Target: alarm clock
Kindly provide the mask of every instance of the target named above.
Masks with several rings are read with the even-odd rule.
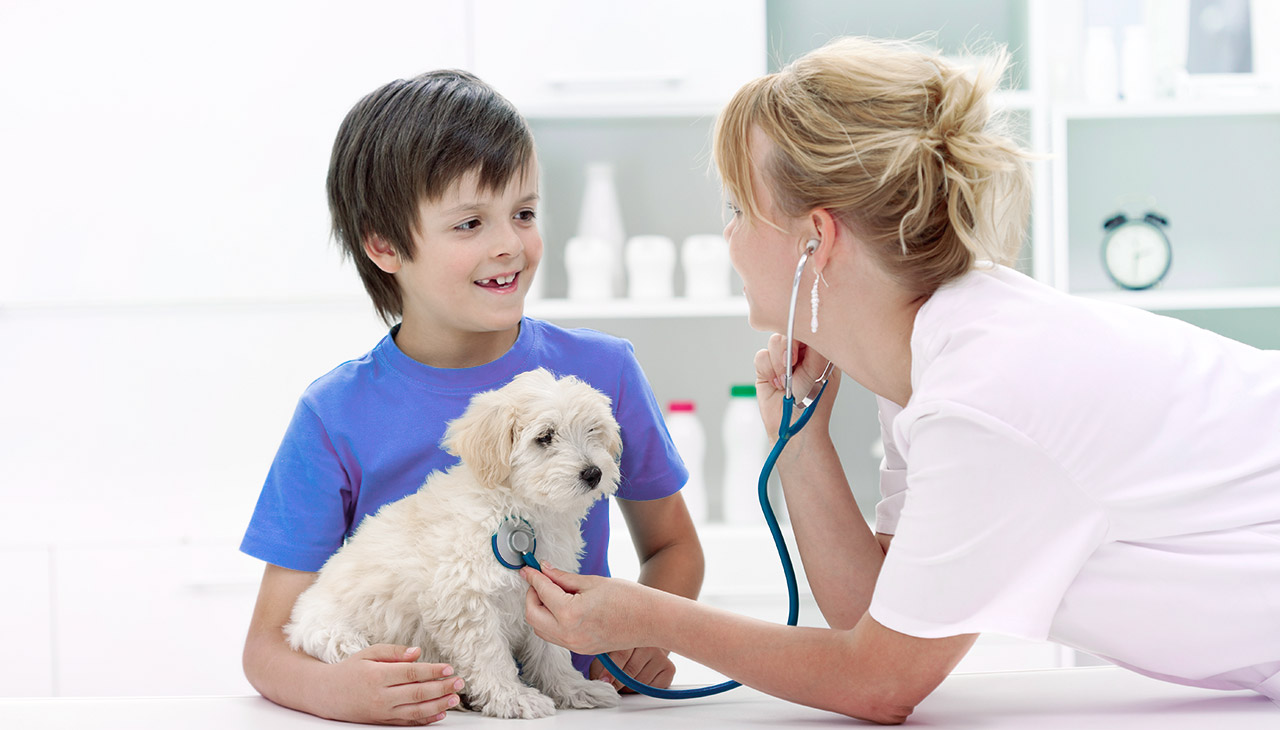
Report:
[[[1172,248],[1166,232],[1169,220],[1155,213],[1148,212],[1140,219],[1131,220],[1121,212],[1103,222],[1105,234],[1102,245],[1102,260],[1105,271],[1114,282],[1125,289],[1138,290],[1151,288],[1161,281],[1169,271],[1172,259]]]

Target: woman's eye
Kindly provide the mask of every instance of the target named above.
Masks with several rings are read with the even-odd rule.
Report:
[[[730,202],[725,204],[728,211],[732,216],[736,217],[740,215],[742,211],[735,205]]]
[[[471,219],[454,227],[457,230],[469,231],[480,227],[480,219]]]
[[[550,445],[554,437],[554,429],[549,429],[543,433],[543,434],[536,438],[536,442],[542,447],[546,447]]]

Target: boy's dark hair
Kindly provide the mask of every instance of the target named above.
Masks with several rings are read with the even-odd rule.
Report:
[[[334,236],[346,255],[352,259],[378,314],[389,324],[402,315],[402,296],[394,277],[378,268],[364,252],[364,241],[373,234],[383,238],[404,260],[414,259],[413,232],[419,224],[418,207],[420,200],[438,200],[452,184],[471,171],[477,171],[481,190],[499,191],[534,158],[533,137],[527,123],[511,103],[474,75],[460,70],[439,70],[389,83],[361,99],[346,116],[335,139],[326,182]]]

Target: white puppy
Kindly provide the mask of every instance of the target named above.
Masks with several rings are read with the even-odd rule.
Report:
[[[299,597],[285,631],[292,646],[328,663],[338,662],[375,643],[391,643],[422,647],[421,661],[449,663],[465,681],[469,705],[489,716],[535,718],[554,714],[556,708],[616,706],[619,697],[608,683],[587,680],[571,666],[569,651],[537,638],[524,620],[525,581],[496,559],[490,539],[508,516],[526,520],[536,532],[536,558],[566,570],[576,570],[584,544],[579,524],[596,500],[617,492],[621,435],[606,396],[574,377],[557,378],[541,368],[518,375],[504,388],[475,395],[464,415],[450,423],[441,445],[462,461],[446,472],[433,472],[418,492],[387,505],[363,521],[347,543],[325,563],[314,584]]]

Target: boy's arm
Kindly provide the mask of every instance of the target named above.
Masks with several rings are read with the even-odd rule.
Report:
[[[617,500],[630,532],[640,563],[639,583],[691,599],[697,599],[704,577],[704,556],[694,524],[680,492],[668,496],[650,501]]]
[[[445,710],[456,704],[461,682],[446,665],[416,663],[421,649],[383,644],[372,646],[340,663],[330,665],[289,647],[283,631],[297,597],[313,583],[316,573],[291,570],[268,564],[265,569],[244,649],[243,662],[246,677],[261,694],[275,703],[325,718],[354,722],[389,724],[425,724],[443,719]]]
[[[627,523],[640,563],[639,583],[691,599],[696,599],[700,591],[704,575],[704,556],[697,533],[682,496],[679,492],[666,497],[650,501],[616,500]],[[670,686],[676,670],[664,651],[650,646],[626,651],[614,652],[609,655],[624,671],[643,683],[664,688]],[[617,689],[623,690],[621,683],[610,677],[599,661],[594,660],[589,675],[594,679],[603,678],[612,682]]]

